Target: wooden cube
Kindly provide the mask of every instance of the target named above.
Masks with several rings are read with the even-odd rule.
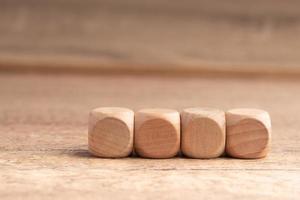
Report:
[[[248,109],[233,109],[226,112],[227,130],[226,153],[231,156],[237,158],[260,158],[266,156],[270,145],[271,133],[271,122],[269,114],[265,110],[252,109]]]
[[[101,108],[98,108],[91,111],[89,119],[88,144],[89,152],[98,157],[113,158],[125,157],[129,155],[132,151],[133,147],[133,140],[134,118],[134,112],[131,110],[126,108],[112,107],[105,107]]]
[[[135,137],[134,142],[135,148],[135,152],[140,156],[148,158],[170,158],[176,156],[180,149],[180,117],[179,113],[175,110],[167,109],[144,109],[137,112],[135,116]]]
[[[181,150],[183,154],[189,157],[194,158],[213,158],[218,157],[224,153],[225,147],[226,130],[225,123],[225,112],[217,109],[209,108],[189,108],[181,111],[181,123],[182,131]]]

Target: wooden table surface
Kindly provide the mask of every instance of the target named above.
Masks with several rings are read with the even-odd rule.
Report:
[[[300,84],[298,80],[257,77],[240,78],[232,77],[199,77],[115,75],[82,76],[78,75],[14,74],[1,74],[0,79],[0,199],[119,199],[202,199],[300,199],[300,122]],[[99,106],[125,106],[136,110],[143,107],[166,107],[178,109],[193,106],[207,106],[225,109],[236,107],[254,107],[266,109],[271,113],[273,127],[272,150],[267,158],[256,160],[244,160],[225,158],[206,160],[191,159],[179,157],[172,159],[155,160],[132,157],[124,159],[101,159],[93,157],[87,152],[87,118],[89,110]]]

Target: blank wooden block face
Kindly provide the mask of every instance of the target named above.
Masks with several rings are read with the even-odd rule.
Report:
[[[135,150],[137,154],[143,157],[150,158],[167,158],[174,157],[178,152],[180,148],[180,117],[178,112],[174,110],[166,109],[143,109],[136,113],[135,120],[135,141],[134,139]]]
[[[182,131],[182,135],[181,148],[183,154],[189,157],[196,158],[213,158],[218,157],[223,154],[225,147],[225,140],[226,136],[225,131],[225,113],[220,110],[208,108],[190,108],[184,110],[181,114]]]
[[[106,107],[102,108],[95,109],[90,113],[89,126],[89,140],[88,138],[89,146],[89,150],[93,155],[101,157],[113,158],[124,157],[128,156],[132,152],[133,146],[133,134],[134,114],[131,110],[124,108]]]
[[[271,134],[271,123],[269,115],[266,111],[255,109],[233,109],[226,112],[227,126],[227,135],[226,150],[227,154],[233,157],[240,158],[259,158],[264,157],[267,155],[270,144]]]

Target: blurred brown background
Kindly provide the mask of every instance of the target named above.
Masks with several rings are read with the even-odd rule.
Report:
[[[124,72],[166,72],[195,73],[216,72],[231,73],[300,74],[300,21],[300,1],[262,0],[246,1],[234,0],[216,1],[193,0],[181,1],[156,0],[150,1],[131,0],[121,1],[99,0],[28,0],[24,1],[12,0],[0,0],[0,70],[39,70],[62,71],[66,70]]]

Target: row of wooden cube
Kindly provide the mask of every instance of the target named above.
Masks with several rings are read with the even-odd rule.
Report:
[[[207,108],[190,108],[183,110],[180,114],[178,111],[169,109],[143,109],[135,113],[131,110],[126,108],[112,107],[105,107],[92,110],[90,114],[89,123],[88,141],[89,151],[95,156],[107,158],[117,158],[129,156],[134,151],[137,155],[147,158],[170,158],[175,156],[181,151],[185,156],[193,158],[215,158],[225,154],[237,158],[258,158],[265,157],[269,148],[271,133],[271,124],[269,115],[266,111],[255,109],[233,109],[226,112],[217,109]]]

